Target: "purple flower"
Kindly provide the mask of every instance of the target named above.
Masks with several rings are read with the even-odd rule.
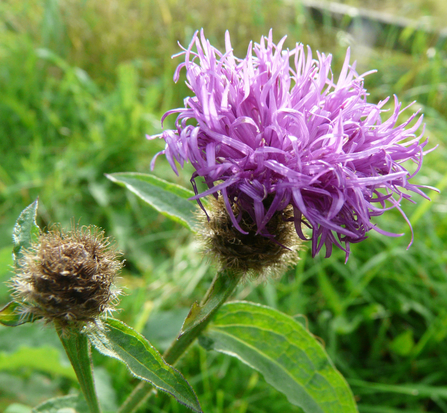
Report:
[[[257,44],[250,43],[246,57],[241,59],[234,56],[228,32],[226,33],[224,54],[212,46],[202,32],[196,33],[187,49],[180,53],[185,59],[176,70],[174,80],[178,81],[181,69],[186,67],[187,85],[195,95],[184,100],[184,107],[168,111],[163,117],[177,113],[176,130],[166,130],[159,136],[167,142],[164,153],[173,169],[177,173],[176,161],[182,166],[189,161],[195,169],[191,181],[196,193],[194,199],[198,201],[207,195],[222,196],[233,224],[240,232],[246,233],[240,226],[241,214],[234,216],[234,204],[248,213],[256,225],[258,234],[269,236],[266,225],[276,212],[292,204],[296,231],[300,238],[307,239],[302,230],[302,223],[311,228],[312,252],[314,257],[325,244],[327,257],[331,255],[333,243],[344,250],[348,259],[350,244],[365,240],[367,232],[373,229],[385,235],[398,236],[379,229],[370,219],[392,208],[397,208],[408,222],[400,206],[401,199],[411,199],[410,190],[428,199],[418,186],[408,181],[419,172],[427,141],[421,142],[423,127],[419,137],[415,134],[423,120],[417,113],[398,126],[397,119],[404,109],[394,96],[395,109],[385,122],[381,117],[387,99],[376,104],[368,103],[363,81],[364,75],[356,74],[354,62],[351,66],[349,49],[337,82],[331,71],[331,56],[320,53],[314,59],[311,49],[298,43],[293,50],[283,50],[284,38],[276,45],[272,42],[272,31]],[[202,176],[209,189],[198,194],[194,179]],[[416,163],[415,172],[410,173],[402,164],[409,159]]]

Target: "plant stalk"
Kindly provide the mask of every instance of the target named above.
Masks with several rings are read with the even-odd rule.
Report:
[[[216,275],[203,300],[199,307],[204,308],[212,302],[210,310],[201,320],[190,329],[183,334],[180,332],[179,336],[172,342],[170,346],[163,355],[164,360],[170,365],[174,365],[178,360],[206,327],[213,318],[215,314],[218,310],[231,295],[241,279],[241,275],[226,271],[219,271]],[[133,413],[141,403],[143,403],[153,390],[152,386],[149,382],[141,381],[129,396],[121,407],[118,413]],[[217,290],[221,291],[218,295],[214,294]]]
[[[84,397],[89,407],[90,413],[101,413],[100,407],[95,388],[93,373],[93,366],[91,357],[90,344],[87,337],[75,328],[71,329],[67,332],[64,332],[61,327],[55,324],[57,332],[76,374]]]

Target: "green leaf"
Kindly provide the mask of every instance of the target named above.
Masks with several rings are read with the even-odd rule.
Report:
[[[32,409],[26,405],[14,403],[14,404],[8,406],[4,412],[5,413],[32,413]]]
[[[120,389],[119,386],[115,389],[113,384],[113,380],[116,376],[116,371],[109,371],[104,367],[100,366],[95,368],[94,374],[95,382],[95,388],[96,388],[99,401],[103,413],[108,411],[114,413],[115,413],[119,410],[118,406],[117,393]]]
[[[51,346],[33,347],[21,346],[16,352],[0,352],[0,371],[16,371],[21,368],[26,368],[42,372],[67,378],[73,380],[77,380],[73,370],[70,366],[61,365],[60,354],[59,350]]]
[[[79,395],[69,395],[67,396],[57,397],[46,401],[33,409],[30,413],[60,413],[64,412],[77,413],[84,413],[89,412],[88,406],[84,399]]]
[[[203,300],[202,304],[195,303],[189,313],[185,320],[182,330],[176,340],[174,340],[164,354],[164,358],[168,363],[173,364],[177,361],[190,345],[201,333],[212,319],[219,308],[233,292],[241,278],[243,274],[237,274],[227,270],[223,270],[217,273],[209,290]]]
[[[223,271],[218,273],[202,303],[195,302],[192,306],[190,311],[183,324],[180,336],[181,336],[189,331],[199,324],[205,321],[209,317],[213,315],[213,311],[225,302],[228,297],[234,290],[240,280],[240,276],[238,276],[229,271]]]
[[[180,402],[196,412],[202,412],[200,405],[193,389],[180,373],[171,366],[167,364],[157,351],[143,336],[120,321],[110,318],[104,321],[102,329],[94,328],[86,332],[93,346],[101,353],[109,357],[115,358],[125,364],[133,375],[140,379],[147,381],[157,388],[170,394]]]
[[[113,174],[106,174],[107,178],[116,183],[124,186],[165,216],[178,223],[195,232],[196,222],[194,212],[196,209],[196,203],[187,199],[195,195],[193,192],[175,184],[170,183],[152,175],[137,173],[115,173]]]
[[[36,218],[38,206],[38,198],[35,201],[23,210],[17,220],[13,230],[13,254],[16,266],[19,266],[19,260],[23,254],[23,249],[29,248],[32,242],[39,233],[40,230],[36,223]]]
[[[24,324],[28,322],[33,322],[42,317],[38,317],[30,313],[25,311],[22,305],[16,302],[12,301],[0,310],[0,324],[5,326],[14,327]]]
[[[100,413],[101,409],[100,409],[95,387],[93,376],[93,369],[89,342],[86,336],[74,327],[64,332],[57,324],[56,326],[56,330],[62,343],[73,368],[75,372],[83,394],[87,403],[90,413]]]
[[[397,354],[401,356],[409,356],[413,349],[415,344],[413,337],[413,330],[409,329],[399,334],[389,345],[390,350]]]
[[[200,340],[203,346],[235,357],[262,373],[269,384],[286,395],[290,402],[300,407],[307,413],[345,413],[358,412],[352,393],[345,380],[335,368],[320,344],[302,325],[292,318],[274,309],[248,302],[232,302],[222,306],[213,322]]]

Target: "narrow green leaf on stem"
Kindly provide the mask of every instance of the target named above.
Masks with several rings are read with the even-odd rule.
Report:
[[[245,363],[263,374],[267,382],[287,396],[289,402],[300,407],[307,413],[354,413],[358,411],[351,391],[344,378],[335,368],[319,342],[299,323],[291,317],[269,307],[247,302],[232,302],[222,306],[212,324],[199,340],[206,347],[238,358]]]
[[[195,302],[191,308],[191,309],[183,324],[180,336],[181,336],[211,317],[215,310],[222,305],[231,294],[240,281],[241,278],[228,271],[223,271],[218,273],[203,300],[202,303]]]
[[[180,402],[194,411],[200,413],[202,412],[199,402],[192,388],[180,373],[166,362],[154,347],[140,334],[120,321],[109,318],[103,322],[103,328],[93,328],[87,332],[88,337],[93,346],[101,353],[107,356],[119,360],[125,364],[133,375],[140,379],[147,381],[157,388],[170,394]],[[146,391],[144,397],[148,396]]]
[[[46,401],[41,404],[33,409],[32,409],[31,413],[51,413],[72,412],[81,413],[88,412],[88,406],[85,400],[79,395],[68,395],[54,398]]]
[[[11,327],[15,327],[29,322],[33,322],[41,317],[36,316],[28,312],[26,312],[22,305],[16,302],[12,301],[0,310],[0,324]]]
[[[29,248],[34,237],[38,235],[40,230],[36,223],[36,218],[38,206],[38,199],[37,199],[22,211],[14,226],[13,233],[13,254],[16,267],[20,265],[19,260],[23,254],[23,250]]]
[[[93,373],[93,369],[89,342],[85,334],[74,328],[66,332],[62,331],[60,327],[56,325],[56,329],[78,379],[81,389],[91,413],[99,413],[101,412],[95,388]]]
[[[188,201],[195,193],[180,186],[168,182],[149,174],[133,173],[115,173],[105,175],[109,180],[125,187],[135,194],[162,214],[172,220],[181,224],[190,230],[195,232],[196,221],[194,215],[196,208],[196,202]]]
[[[216,275],[201,304],[195,304],[186,318],[178,338],[174,340],[163,356],[165,361],[172,365],[178,360],[201,333],[209,323],[219,308],[232,295],[242,276],[228,271],[221,271]],[[133,413],[137,408],[149,395],[153,389],[147,382],[143,382],[138,385],[127,399],[120,409],[118,413]]]
[[[215,315],[217,311],[230,296],[233,292],[241,279],[241,275],[227,270],[224,270],[217,273],[201,304],[195,303],[192,309],[186,318],[181,331],[178,337],[165,352],[163,356],[168,363],[173,364],[177,361],[191,344],[198,337]]]

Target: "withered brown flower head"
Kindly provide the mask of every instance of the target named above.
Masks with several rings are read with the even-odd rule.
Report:
[[[74,227],[67,232],[56,226],[47,233],[41,233],[38,239],[24,254],[19,263],[19,267],[11,282],[13,290],[12,294],[17,302],[21,303],[28,312],[36,316],[44,318],[46,322],[56,322],[60,327],[64,328],[70,325],[82,325],[93,321],[102,313],[112,311],[118,300],[119,291],[114,286],[115,280],[124,263],[117,258],[120,256],[102,230],[93,226]]]
[[[203,240],[205,254],[210,255],[216,259],[221,267],[250,277],[254,279],[262,279],[268,276],[280,275],[287,267],[296,263],[298,259],[297,248],[300,242],[296,232],[293,220],[293,210],[291,206],[275,213],[266,226],[265,231],[262,235],[256,233],[257,225],[245,210],[240,210],[236,202],[232,205],[234,216],[243,215],[239,225],[248,234],[243,234],[234,226],[221,197],[217,200],[213,199],[211,206],[207,206],[208,218],[202,214],[198,215],[201,239]],[[267,231],[270,236],[264,236]]]

